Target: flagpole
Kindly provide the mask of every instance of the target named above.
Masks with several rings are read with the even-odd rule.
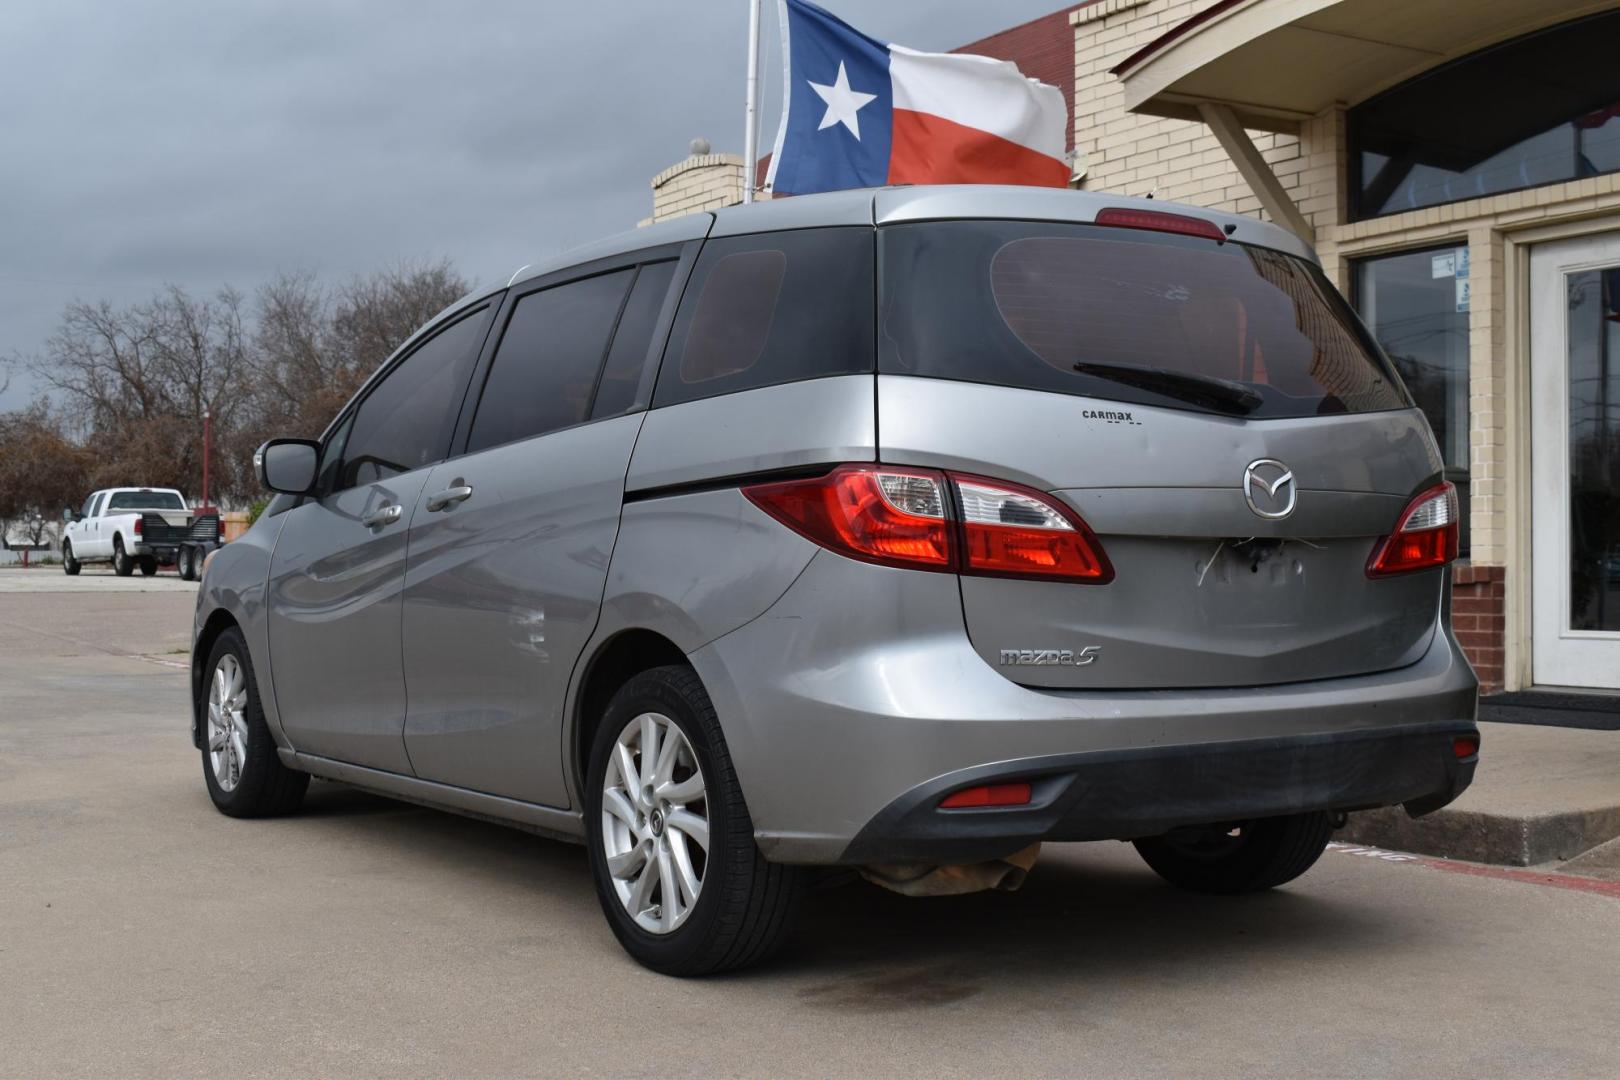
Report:
[[[759,65],[759,29],[761,0],[749,0],[749,43],[746,88],[745,127],[742,203],[749,204],[754,200],[755,178],[757,167],[757,124],[756,120]]]

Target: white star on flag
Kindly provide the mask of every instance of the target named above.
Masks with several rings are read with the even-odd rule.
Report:
[[[827,105],[827,109],[817,129],[822,130],[841,122],[859,141],[860,137],[858,111],[876,99],[877,95],[853,91],[848,82],[844,64],[841,60],[834,85],[830,86],[807,81],[811,87]]]

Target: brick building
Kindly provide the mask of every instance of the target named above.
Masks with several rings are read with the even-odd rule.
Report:
[[[1454,569],[1454,626],[1488,690],[1546,685],[1620,691],[1620,80],[1612,59],[1620,50],[1620,0],[1481,0],[1465,5],[1382,0],[1091,0],[961,48],[1019,62],[1025,72],[1062,87],[1070,102],[1078,187],[1196,204],[1275,220],[1314,244],[1327,270],[1384,345],[1428,417],[1465,504],[1465,554]],[[655,179],[655,217],[738,201],[743,170],[740,157],[691,157]]]

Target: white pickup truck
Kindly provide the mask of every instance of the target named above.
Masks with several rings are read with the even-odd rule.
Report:
[[[129,577],[137,566],[146,577],[155,574],[160,564],[175,564],[182,578],[189,580],[199,577],[206,553],[219,545],[220,525],[217,513],[192,511],[178,490],[155,488],[111,488],[91,493],[78,513],[67,510],[62,550],[64,573],[75,576],[86,562],[111,562],[116,574]]]

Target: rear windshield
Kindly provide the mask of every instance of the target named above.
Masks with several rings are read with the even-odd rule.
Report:
[[[109,501],[106,511],[132,509],[179,510],[187,509],[178,493],[161,491],[125,491],[113,493]]]
[[[890,226],[879,231],[882,276],[880,371],[1052,391],[1134,403],[1270,419],[1408,408],[1405,391],[1337,293],[1314,264],[1273,250],[1162,233],[1097,226],[1003,221],[961,221]]]

